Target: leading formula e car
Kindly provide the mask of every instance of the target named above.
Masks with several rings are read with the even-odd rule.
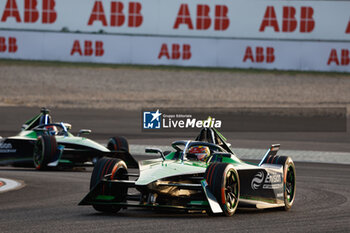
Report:
[[[40,113],[23,124],[21,131],[17,135],[6,138],[0,138],[0,165],[33,166],[40,171],[51,167],[64,166],[77,166],[84,165],[88,162],[96,163],[98,159],[104,156],[107,156],[124,159],[132,167],[138,165],[129,154],[129,147],[125,138],[121,137],[116,137],[110,138],[106,147],[96,142],[81,136],[83,134],[90,134],[91,130],[84,129],[79,132],[77,136],[72,135],[69,131],[72,128],[70,124],[61,122],[57,123],[53,123],[48,109],[42,108]]]
[[[166,208],[183,210],[204,211],[210,215],[217,215],[222,214],[228,216],[233,215],[238,207],[270,208],[279,207],[286,210],[291,208],[295,199],[296,181],[296,176],[294,163],[290,157],[276,155],[280,145],[272,145],[263,157],[260,163],[256,165],[249,164],[242,161],[234,154],[226,140],[218,131],[212,128],[203,128],[195,141],[176,141],[171,144],[175,151],[166,154],[158,149],[146,149],[147,152],[160,154],[161,158],[148,160],[139,162],[139,174],[133,174],[129,172],[126,164],[123,160],[112,158],[103,158],[98,161],[91,176],[90,191],[78,205],[92,205],[97,211],[108,212],[116,212],[123,208],[131,207]],[[137,180],[129,180],[135,175]],[[137,193],[129,193],[135,189]]]

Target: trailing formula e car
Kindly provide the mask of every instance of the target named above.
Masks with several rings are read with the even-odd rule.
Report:
[[[75,166],[86,165],[86,163],[95,163],[100,157],[107,156],[115,158],[120,158],[127,162],[132,167],[138,165],[129,154],[129,148],[127,140],[122,137],[116,137],[110,138],[106,147],[81,135],[91,133],[91,130],[84,129],[79,132],[77,136],[72,135],[69,131],[71,129],[71,125],[67,123],[53,123],[48,109],[42,108],[40,113],[23,124],[21,131],[17,135],[6,138],[0,138],[0,165],[33,166],[40,171],[51,167],[64,166]]]
[[[192,211],[204,211],[210,215],[224,215],[229,216],[233,215],[238,207],[251,207],[260,209],[277,207],[287,210],[291,208],[295,199],[296,181],[295,167],[291,157],[278,156],[279,144],[272,145],[263,157],[259,164],[255,165],[246,163],[237,158],[224,137],[215,128],[203,128],[195,141],[176,141],[172,143],[173,152],[165,153],[158,149],[150,148],[145,151],[151,153],[159,153],[161,158],[148,160],[139,162],[139,174],[133,174],[128,171],[127,165],[123,160],[105,157],[99,160],[92,173],[90,185],[90,191],[78,205],[92,205],[97,211],[108,212],[116,212],[123,208],[131,207],[160,208],[165,208]]]

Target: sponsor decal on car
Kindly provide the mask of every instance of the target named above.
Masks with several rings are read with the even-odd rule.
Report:
[[[261,185],[264,179],[264,173],[261,171],[257,173],[254,177],[251,182],[251,186],[253,190],[257,190]]]
[[[276,197],[277,195],[277,198],[283,198],[284,196],[284,194],[282,193],[277,193]]]
[[[11,143],[8,143],[0,142],[0,153],[15,153],[16,151],[16,149],[11,149],[13,148]]]
[[[254,176],[251,182],[251,188],[254,190],[256,190],[262,187],[262,189],[277,189],[283,187],[281,174],[277,173],[267,172],[266,175],[261,171]]]

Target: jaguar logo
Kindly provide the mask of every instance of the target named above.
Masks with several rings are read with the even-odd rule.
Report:
[[[264,180],[264,173],[261,171],[257,173],[254,177],[251,182],[251,188],[254,190],[258,189],[262,184]]]

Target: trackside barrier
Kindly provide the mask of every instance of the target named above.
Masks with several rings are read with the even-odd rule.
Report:
[[[0,58],[6,58],[106,63],[129,64],[196,66],[252,68],[291,70],[340,71],[350,72],[350,12],[350,1],[319,1],[315,0],[295,1],[255,0],[234,0],[230,1],[218,0],[89,0],[2,0],[0,4]]]
[[[155,37],[141,36],[85,34],[65,33],[35,32],[0,31],[0,46],[2,50],[0,58],[58,61],[125,64],[164,65],[241,68],[252,68],[294,70],[344,71],[350,72],[349,46],[347,42],[311,42],[289,41],[269,41],[191,38]]]

